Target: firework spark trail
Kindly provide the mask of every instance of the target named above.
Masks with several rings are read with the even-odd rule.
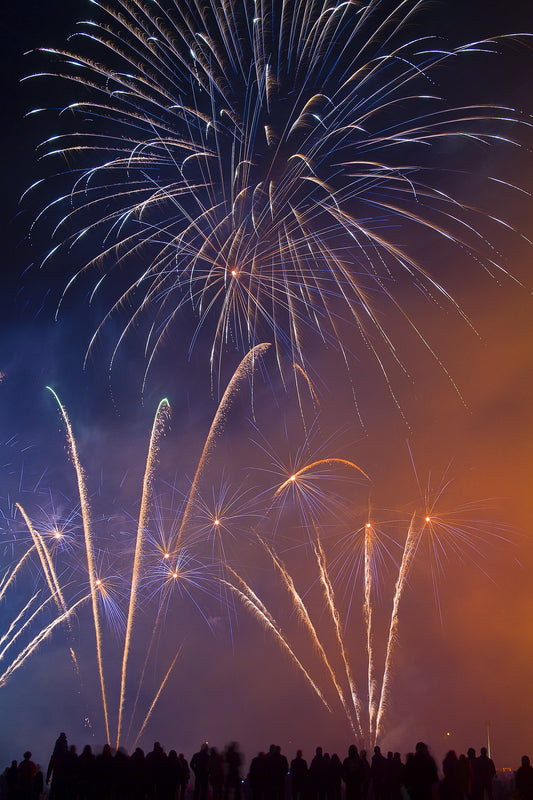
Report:
[[[20,512],[31,535],[41,563],[43,570],[51,595],[55,598],[59,611],[63,613],[67,612],[67,606],[57,578],[56,572],[45,542],[40,534],[35,528],[22,506],[16,502],[16,507]]]
[[[319,569],[321,582],[323,587],[327,605],[331,615],[339,648],[346,674],[350,690],[352,701],[354,707],[360,738],[364,740],[363,730],[361,721],[362,717],[361,704],[358,691],[354,680],[345,647],[340,617],[336,606],[333,587],[327,569],[325,554],[320,539],[318,530],[316,530],[316,539],[314,545],[314,549]],[[352,722],[352,728],[355,734],[355,727]]]
[[[0,640],[0,646],[9,638],[8,642],[0,652],[0,661],[2,661],[6,653],[16,642],[23,633],[32,623],[45,607],[56,599],[53,595],[49,597],[40,604],[13,635],[10,639],[11,634],[39,593],[37,592],[26,605],[12,622],[8,630]],[[66,622],[69,622],[68,617]]]
[[[307,385],[315,407],[315,409],[319,409],[321,405],[317,392],[309,375],[301,366],[298,362],[294,362],[292,366],[296,380],[295,379],[295,383],[298,384],[297,378],[300,374],[305,381]]]
[[[292,661],[301,671],[309,683],[328,711],[331,713],[331,709],[325,698],[319,688],[294,652],[272,616],[257,596],[244,580],[228,565],[225,566],[234,576],[244,588],[244,592],[228,581],[222,578],[222,583],[226,584],[242,601],[246,607],[252,610],[254,616],[262,622],[266,628],[272,631],[282,646],[290,656]]]
[[[316,391],[308,374],[299,363],[295,362],[293,364],[293,368],[295,379],[295,383],[302,420],[304,423],[304,429],[307,434],[307,430],[305,424],[305,416],[303,412],[303,406],[298,379],[298,375],[301,374],[305,381],[308,387],[310,395],[311,395],[315,409],[320,408],[320,402]]]
[[[253,375],[258,357],[262,356],[271,345],[267,343],[254,346],[242,360],[232,377],[219,404],[208,434],[194,477],[187,499],[183,516],[178,535],[176,545],[179,545],[184,530],[196,497],[197,487],[201,477],[208,463],[215,440],[221,435],[227,415],[234,397],[244,379]]]
[[[43,641],[48,637],[55,627],[70,617],[80,605],[88,599],[90,595],[87,594],[68,609],[39,632],[0,676],[0,687],[4,686],[9,679],[17,669],[21,667]]]
[[[15,503],[16,506],[22,515],[33,540],[34,545],[37,550],[43,571],[50,590],[51,595],[55,600],[57,606],[60,613],[66,613],[67,607],[57,576],[54,565],[45,541],[41,535],[34,527],[25,511],[19,503]],[[78,678],[81,680],[81,675],[78,660],[74,648],[70,645],[69,650]],[[67,618],[67,625],[70,637],[72,634],[72,630],[69,618]]]
[[[372,742],[375,732],[375,725],[378,708],[377,707],[377,681],[375,671],[375,665],[373,645],[373,606],[372,602],[373,588],[373,568],[375,535],[370,522],[365,526],[364,547],[364,604],[363,611],[367,634],[368,680],[369,726],[370,742]]]
[[[295,587],[294,582],[290,574],[277,555],[267,543],[259,536],[257,536],[260,542],[272,560],[278,571],[293,601],[294,605],[299,617],[304,624],[330,676],[341,703],[353,732],[357,733],[350,707],[346,699],[344,691],[332,666],[315,628],[305,604]]]
[[[129,742],[131,732],[133,725],[142,688],[146,672],[154,644],[156,639],[157,631],[162,621],[161,611],[159,610],[155,621],[153,630],[148,647],[146,651],[143,666],[140,672],[139,680],[137,686],[135,698],[131,708],[131,714],[125,738]]]
[[[410,569],[420,541],[422,529],[415,527],[416,511],[412,516],[407,535],[395,589],[386,653],[382,685],[375,730],[375,740],[376,742],[381,732],[383,717],[388,701],[390,689],[392,658],[398,636],[399,617],[398,615],[400,602]]]
[[[162,433],[164,423],[170,412],[170,406],[167,398],[160,401],[156,412],[152,428],[143,482],[143,486],[137,533],[134,559],[130,589],[130,597],[122,663],[121,682],[116,747],[119,747],[122,728],[122,720],[125,697],[128,659],[130,650],[131,638],[137,604],[137,597],[141,566],[143,555],[144,540],[147,526],[153,474],[158,452],[159,440]]]
[[[18,572],[35,547],[34,543],[22,556],[12,570],[8,572],[4,575],[0,584],[0,601],[2,600],[7,590],[15,578]]]
[[[107,738],[110,742],[110,735],[108,709],[103,669],[102,638],[98,597],[98,585],[96,575],[93,540],[91,527],[90,508],[85,481],[84,472],[78,457],[76,441],[72,429],[68,415],[57,394],[51,387],[47,387],[55,398],[67,430],[67,440],[69,444],[71,455],[77,478],[77,482],[83,525],[88,574],[97,652],[97,659],[102,699]]]
[[[7,630],[0,638],[0,648],[7,639],[8,643],[4,649],[0,651],[0,661],[2,660],[7,650],[11,647],[21,634],[28,622],[34,618],[35,614],[42,609],[51,598],[49,598],[33,613],[28,621],[11,637],[12,632],[15,630],[18,624],[40,593],[38,590],[26,604],[11,622]]]
[[[132,747],[136,747],[139,740],[146,726],[164,688],[169,677],[180,654],[183,647],[181,644],[178,650],[152,702],[140,729],[134,742]]]
[[[341,622],[335,599],[335,595],[326,564],[326,555],[323,549],[319,534],[317,529],[314,547],[315,553],[320,574],[320,579],[323,587],[326,600],[333,622],[341,656],[349,686],[358,726],[361,739],[364,739],[363,729],[361,721],[362,716],[361,707],[361,702],[345,648]]]
[[[33,540],[33,544],[19,561],[5,585],[0,593],[0,600],[3,595],[9,586],[16,573],[32,550],[36,548],[45,577],[49,588],[51,597],[56,604],[60,613],[67,613],[67,606],[59,583],[54,565],[44,539],[34,527],[25,511],[19,503],[15,503],[15,507],[20,511]],[[69,650],[76,673],[80,679],[80,671],[77,657],[74,648],[71,646]],[[70,620],[67,616],[67,625],[70,636],[72,633],[72,629],[70,624]],[[22,631],[14,637],[15,640]]]
[[[365,477],[369,481],[371,480],[367,474],[355,463],[346,459],[333,457],[329,458],[320,459],[305,465],[288,477],[276,490],[273,496],[272,505],[278,496],[284,491],[292,487],[298,487],[298,479],[316,467],[324,465],[339,465],[346,466],[355,470]]]

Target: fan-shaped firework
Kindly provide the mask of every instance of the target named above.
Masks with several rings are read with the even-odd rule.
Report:
[[[44,50],[54,56],[53,73],[73,83],[78,99],[66,105],[75,126],[44,143],[46,156],[60,155],[68,164],[69,190],[47,206],[41,216],[58,216],[54,233],[60,242],[50,253],[69,247],[69,260],[81,253],[80,242],[88,237],[94,252],[87,262],[86,246],[67,288],[87,269],[98,265],[103,271],[93,292],[108,291],[109,312],[95,333],[120,306],[128,310],[117,346],[146,313],[154,315],[147,339],[148,366],[176,315],[189,300],[198,316],[191,346],[204,326],[212,338],[211,365],[216,370],[225,344],[236,342],[243,350],[272,337],[278,352],[304,368],[308,362],[309,330],[348,356],[357,334],[387,377],[387,359],[400,360],[375,301],[378,295],[399,312],[428,349],[432,347],[401,305],[395,287],[406,280],[429,299],[459,308],[445,287],[413,253],[412,235],[429,233],[495,271],[503,267],[487,240],[486,224],[510,226],[450,193],[442,176],[460,165],[450,154],[469,144],[510,144],[521,116],[508,108],[485,105],[447,106],[434,80],[439,69],[480,52],[496,51],[502,40],[492,39],[450,48],[415,24],[426,3],[417,0],[386,4],[380,0],[298,0],[268,4],[246,0],[217,0],[208,4],[119,0],[98,5],[97,21],[83,23],[66,51]]]

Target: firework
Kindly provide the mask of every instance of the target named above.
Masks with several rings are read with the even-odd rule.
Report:
[[[476,208],[446,188],[448,176],[463,169],[470,146],[514,146],[527,118],[515,110],[488,104],[449,106],[437,91],[437,76],[500,50],[508,36],[449,47],[424,27],[424,1],[406,0],[389,5],[377,0],[358,3],[323,0],[277,1],[268,6],[248,0],[215,1],[207,7],[164,0],[143,4],[128,0],[97,4],[94,20],[82,23],[66,50],[42,49],[53,58],[53,68],[37,74],[58,77],[72,86],[73,100],[65,107],[74,126],[43,143],[42,154],[70,166],[58,179],[63,188],[36,219],[56,217],[56,243],[44,261],[64,250],[81,265],[67,280],[67,292],[93,267],[101,270],[92,294],[103,293],[110,309],[93,336],[89,350],[110,317],[128,309],[113,357],[127,334],[156,309],[147,336],[148,369],[168,329],[187,304],[192,304],[197,321],[191,347],[204,327],[211,342],[211,369],[218,371],[225,346],[235,341],[245,352],[266,339],[273,341],[280,370],[293,369],[315,394],[309,378],[310,352],[317,338],[339,350],[349,369],[356,336],[375,361],[391,391],[388,363],[405,367],[383,319],[383,305],[404,318],[407,327],[439,362],[429,340],[401,304],[395,286],[409,284],[420,294],[467,317],[436,273],[418,259],[410,243],[419,234],[454,247],[461,256],[502,275],[506,270],[485,228],[513,230],[490,209]],[[82,239],[94,248],[94,256],[84,264],[77,251]],[[462,152],[456,164],[449,152]]]
[[[482,504],[470,504],[461,508],[445,509],[445,495],[451,481],[443,478],[434,490],[430,480],[426,489],[422,490],[415,509],[407,522],[398,517],[380,521],[376,512],[367,511],[367,520],[353,533],[338,537],[339,518],[333,532],[323,533],[324,517],[317,521],[314,498],[326,476],[314,474],[314,491],[295,495],[296,503],[308,505],[300,514],[302,525],[299,544],[286,534],[282,540],[266,542],[264,535],[256,536],[277,576],[303,631],[311,643],[313,655],[309,662],[300,652],[304,646],[302,635],[289,634],[283,627],[281,617],[258,600],[258,590],[248,583],[243,591],[243,583],[233,570],[234,579],[230,584],[237,595],[277,638],[282,634],[298,664],[305,664],[307,681],[320,688],[321,696],[326,699],[330,690],[337,696],[343,714],[361,746],[374,745],[383,738],[391,702],[395,656],[400,636],[402,602],[407,589],[412,586],[412,574],[416,563],[431,577],[438,611],[441,615],[437,581],[443,574],[443,561],[456,557],[462,562],[467,557],[485,573],[482,562],[489,540],[509,544],[508,532],[472,515],[475,510],[481,511]],[[397,575],[385,604],[391,608],[388,629],[382,632],[376,623],[376,616],[383,618],[380,599],[385,583],[385,568]],[[354,606],[359,603],[364,632],[362,641],[354,626]],[[287,504],[273,521],[273,529],[286,529]],[[366,646],[366,687],[360,676],[365,642]],[[309,586],[310,567],[314,563],[316,578]],[[321,662],[325,669],[325,677],[319,678],[316,673]],[[368,702],[368,716],[362,714],[365,694]],[[429,551],[421,554],[426,541]],[[274,503],[268,511],[273,516]],[[309,461],[310,471],[316,462]],[[365,513],[361,504],[358,513]]]
[[[212,457],[216,440],[221,436],[233,398],[245,379],[252,377],[258,358],[269,345],[261,345],[246,355],[229,384],[219,405],[202,451],[191,486],[181,505],[178,516],[169,525],[154,486],[154,474],[158,461],[160,442],[170,411],[168,400],[161,401],[155,415],[145,465],[130,581],[126,582],[127,612],[123,613],[114,596],[113,578],[105,577],[99,563],[109,558],[109,553],[95,542],[94,519],[87,484],[87,478],[80,459],[75,434],[68,415],[57,394],[50,389],[58,405],[66,431],[69,450],[76,476],[86,564],[92,608],[98,671],[106,734],[109,742],[111,731],[110,708],[104,672],[103,616],[111,614],[118,632],[121,626],[116,622],[120,618],[124,624],[121,668],[116,742],[118,747],[123,739],[125,706],[131,653],[136,619],[141,598],[157,599],[156,617],[151,638],[147,639],[144,665],[138,677],[137,691],[127,733],[129,737],[148,662],[171,600],[177,591],[191,598],[196,606],[201,610],[193,595],[194,589],[199,588],[221,601],[220,588],[225,583],[215,576],[220,563],[216,556],[225,550],[220,541],[209,562],[201,561],[201,545],[212,538],[211,529],[205,530],[205,519],[211,513],[200,492],[200,487],[207,465]],[[71,613],[59,584],[51,555],[43,535],[22,507],[17,505],[34,543],[10,573],[3,576],[0,582],[0,600],[30,554],[36,550],[51,595],[58,607],[61,622]],[[177,654],[158,689],[141,726],[142,733],[166,683],[177,659]],[[227,512],[227,503],[218,506],[217,522],[227,529],[228,521],[224,516]],[[189,518],[203,515],[202,525],[190,530]],[[236,502],[233,497],[228,506],[235,514]],[[35,600],[34,596],[22,613],[21,619]],[[50,525],[47,520],[43,525],[47,536]],[[41,638],[37,637],[35,644],[25,657],[34,650]],[[154,570],[154,553],[158,566]],[[152,530],[155,519],[156,535]]]
[[[232,482],[216,473],[217,445],[222,440],[234,393],[250,373],[256,354],[249,354],[239,367],[218,408],[186,491],[178,489],[177,478],[162,491],[157,487],[158,462],[170,406],[163,400],[156,413],[146,456],[138,516],[132,516],[137,532],[121,539],[121,574],[113,576],[107,565],[118,561],[111,538],[100,536],[72,424],[57,397],[79,493],[79,520],[69,514],[69,538],[83,540],[83,547],[52,548],[57,543],[49,515],[41,524],[17,504],[31,538],[21,559],[0,578],[0,601],[29,562],[36,560],[50,598],[43,605],[35,592],[30,593],[0,642],[0,656],[22,638],[41,611],[56,606],[56,617],[22,649],[2,676],[3,682],[34,652],[44,637],[89,598],[106,734],[116,734],[117,745],[139,739],[164,691],[183,646],[185,626],[176,601],[188,600],[214,631],[213,619],[223,611],[232,640],[237,627],[231,621],[241,603],[277,642],[289,665],[294,666],[323,709],[340,715],[360,744],[374,743],[383,737],[393,694],[395,656],[401,629],[401,607],[418,562],[431,577],[435,589],[446,559],[471,557],[478,562],[486,547],[488,533],[506,543],[506,536],[473,516],[474,505],[448,510],[445,504],[450,481],[446,476],[434,488],[430,480],[424,489],[417,477],[419,495],[415,510],[383,520],[368,501],[373,485],[362,468],[349,458],[321,453],[310,442],[317,425],[303,426],[304,442],[292,454],[277,457],[251,424],[259,453],[269,466],[246,472],[263,477],[261,488]],[[109,682],[110,663],[105,655],[103,622],[109,619],[120,653],[119,675]],[[82,565],[83,584],[73,572],[66,587],[60,584],[56,566],[74,554]],[[133,728],[151,671],[157,676],[139,729]],[[163,640],[172,642],[172,652],[162,666],[157,661]],[[141,634],[140,611],[151,614],[148,633]],[[385,572],[394,573],[394,582],[386,590]],[[380,600],[385,595],[385,624]],[[114,517],[103,518],[106,528]]]
[[[160,403],[156,412],[147,456],[142,495],[131,583],[129,607],[123,654],[120,697],[117,736],[117,748],[120,741],[125,694],[127,668],[134,617],[137,606],[137,597],[143,553],[144,541],[151,497],[153,473],[159,441],[164,423],[165,415],[168,415],[170,409],[168,400],[164,399]]]
[[[16,581],[21,580],[24,570],[28,568],[35,557],[42,570],[48,591],[43,600],[43,590],[37,588],[29,599],[24,602],[23,606],[14,612],[9,622],[3,621],[4,630],[0,638],[0,662],[3,662],[0,677],[0,687],[5,686],[14,674],[39,648],[58,625],[65,624],[68,628],[71,618],[82,604],[88,600],[88,594],[67,606],[64,595],[46,545],[39,533],[35,530],[21,506],[17,505],[17,509],[22,515],[31,534],[32,544],[28,544],[20,557],[2,571],[0,579],[0,601],[5,602],[15,590]],[[72,660],[77,669],[77,663],[75,654],[71,647]],[[14,539],[11,546],[16,547],[19,543]],[[49,610],[56,606],[55,615]],[[37,625],[37,632],[30,633]],[[46,622],[41,622],[44,615]]]
[[[96,642],[97,660],[107,737],[110,741],[110,733],[106,693],[103,668],[101,620],[100,607],[98,601],[98,593],[101,582],[97,575],[95,567],[95,557],[91,521],[90,507],[84,472],[78,456],[76,441],[72,429],[69,418],[65,409],[54,390],[48,387],[58,405],[67,430],[67,434],[72,460],[76,473],[82,518],[91,598]]]

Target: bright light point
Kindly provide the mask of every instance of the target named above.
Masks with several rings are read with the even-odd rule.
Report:
[[[290,479],[293,483],[296,479],[296,475],[292,475],[290,478]]]
[[[370,529],[372,527],[371,523],[366,523],[365,527],[366,529]]]
[[[101,580],[99,579],[97,579],[95,583],[96,583],[96,586],[100,586],[101,584]]]
[[[168,559],[170,558],[170,554],[169,553],[165,553],[164,555],[164,559]]]
[[[178,573],[176,572],[175,571],[172,575],[173,579],[177,579],[178,577]]]
[[[58,531],[56,531],[53,535],[56,540],[61,539],[62,534]]]
[[[237,269],[236,271],[235,269],[231,271],[231,273],[232,277],[236,278],[238,274]]]
[[[431,522],[431,517],[427,516],[426,516],[425,520],[427,523]]]
[[[215,519],[213,524],[216,526],[219,526],[220,525],[220,521],[219,519]]]

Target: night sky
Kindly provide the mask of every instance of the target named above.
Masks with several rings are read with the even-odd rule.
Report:
[[[389,536],[374,603],[376,665],[381,675],[395,582],[411,515],[424,512],[424,493],[443,494],[435,506],[465,537],[442,536],[432,555],[425,542],[420,546],[402,598],[391,686],[380,745],[406,754],[423,738],[436,754],[486,745],[488,730],[495,765],[517,767],[523,754],[533,752],[533,701],[529,683],[533,646],[531,574],[533,569],[531,468],[533,383],[531,245],[512,230],[487,233],[511,276],[491,276],[460,249],[407,229],[405,242],[446,287],[472,324],[449,306],[430,302],[406,283],[395,286],[396,297],[430,341],[436,357],[431,357],[399,314],[377,300],[377,310],[407,371],[387,362],[392,394],[368,351],[345,325],[351,378],[337,349],[306,333],[318,404],[304,392],[301,409],[292,377],[283,386],[272,347],[232,398],[206,465],[184,537],[190,581],[162,602],[164,540],[179,530],[184,505],[221,395],[244,354],[229,342],[214,380],[209,367],[209,325],[189,352],[196,320],[187,306],[171,328],[142,388],[146,366],[144,322],[125,340],[109,373],[110,358],[120,333],[120,320],[112,317],[83,368],[91,335],[107,310],[105,297],[88,304],[94,276],[69,293],[56,318],[57,305],[73,267],[66,252],[39,269],[51,228],[41,224],[29,242],[31,219],[53,197],[49,182],[19,205],[24,189],[51,170],[36,157],[36,145],[56,131],[54,114],[24,118],[32,107],[65,103],[57,80],[19,81],[47,61],[22,54],[41,45],[60,47],[91,4],[55,2],[11,4],[3,10],[3,223],[0,376],[0,540],[4,570],[13,566],[31,543],[15,503],[20,503],[43,535],[62,522],[67,532],[60,546],[52,547],[57,574],[69,602],[77,602],[89,589],[76,478],[51,385],[69,413],[88,483],[97,566],[110,596],[103,615],[103,652],[112,744],[116,736],[122,648],[146,454],[156,406],[166,396],[173,411],[160,442],[139,608],[134,627],[125,708],[128,723],[149,647],[132,735],[125,744],[130,747],[177,651],[179,656],[138,744],[148,751],[155,739],[190,756],[204,740],[221,747],[236,739],[248,759],[277,741],[290,758],[299,746],[308,758],[316,744],[343,756],[354,737],[340,703],[275,566],[256,537],[257,533],[280,554],[312,616],[337,673],[344,675],[309,539],[290,491],[283,507],[271,497],[291,471],[315,460],[338,459],[309,474],[317,489],[316,513],[354,677],[366,699],[366,642],[362,612],[362,581],[349,542],[369,517]],[[96,749],[106,741],[90,603],[83,604],[69,628],[58,628],[0,690],[0,765],[29,750],[44,764],[61,729],[79,749],[89,741]],[[443,176],[442,188],[505,218],[526,237],[532,237],[533,131],[524,126],[514,132],[522,145],[478,145],[469,150],[463,174]],[[531,44],[510,43],[497,54],[479,58],[472,72],[443,68],[441,91],[463,102],[491,102],[533,114]],[[453,43],[496,34],[533,31],[532,12],[519,0],[438,3],[426,20]],[[215,580],[218,552],[208,532],[219,500],[223,506],[224,560],[261,598],[332,707],[329,713],[293,660],[238,598]],[[0,605],[3,632],[35,591],[47,592],[38,560],[30,557]],[[489,173],[524,189],[517,192],[480,179]],[[36,630],[55,614],[47,609],[31,626]],[[8,663],[21,648],[16,643],[0,663]],[[77,654],[78,675],[68,649]],[[357,464],[371,480],[346,464]],[[290,472],[276,472],[275,460]]]

